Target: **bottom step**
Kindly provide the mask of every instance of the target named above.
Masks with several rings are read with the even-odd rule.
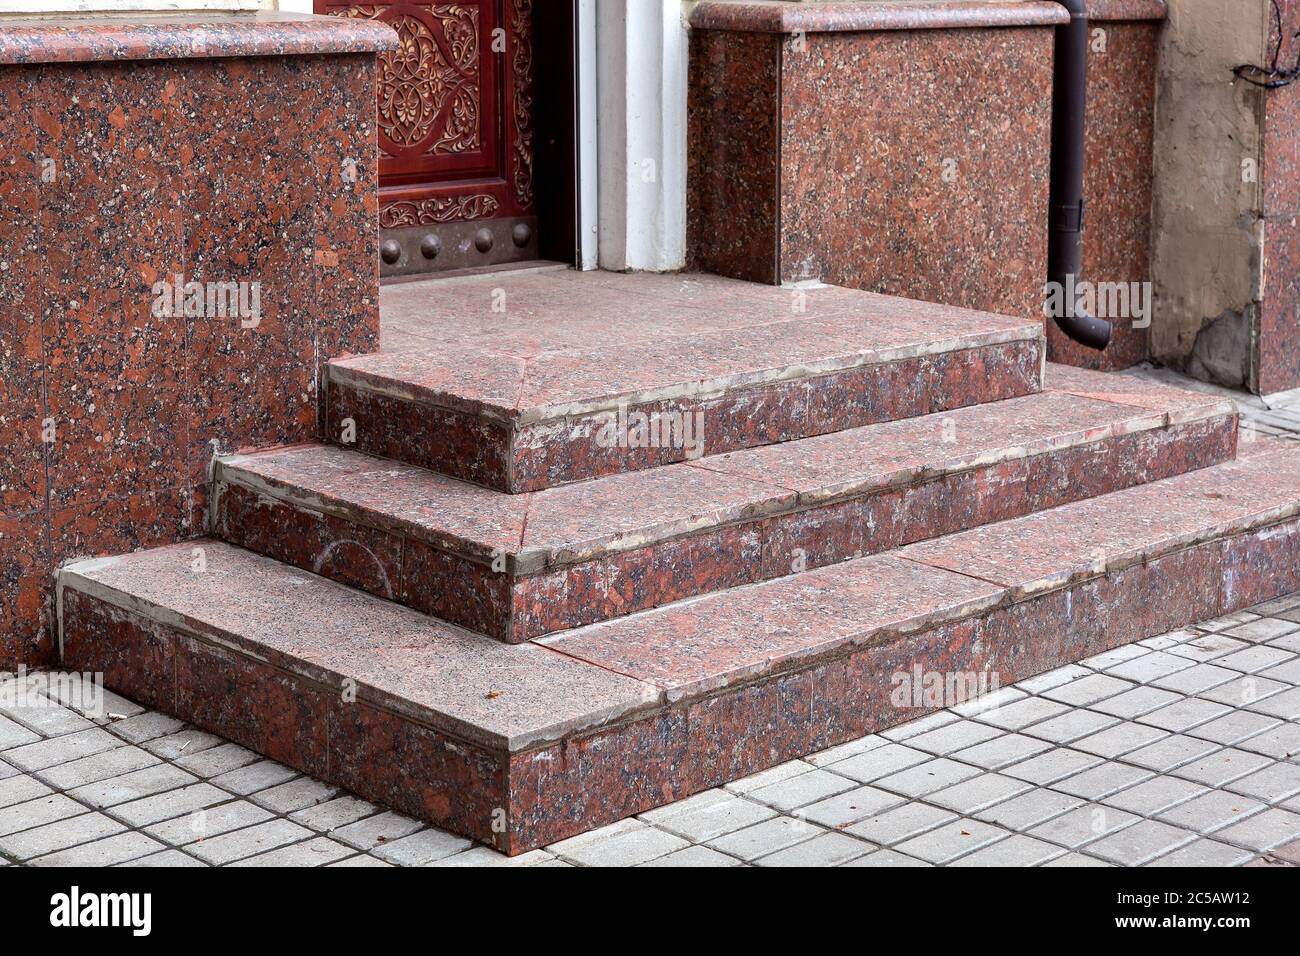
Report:
[[[918,716],[936,702],[895,694],[901,675],[981,675],[1001,686],[1120,645],[1300,590],[1300,452],[1260,449],[1240,461],[804,574],[714,594],[524,645],[508,646],[227,545],[207,540],[118,558],[88,561],[64,568],[60,577],[61,643],[66,667],[103,672],[107,686],[366,797],[517,854]]]

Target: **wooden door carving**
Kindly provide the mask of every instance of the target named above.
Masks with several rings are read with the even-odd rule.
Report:
[[[373,19],[391,24],[399,36],[399,49],[381,55],[376,79],[380,186],[381,265],[385,274],[401,274],[480,266],[536,257],[536,216],[534,203],[533,0],[459,0],[443,3],[418,0],[360,3],[343,0],[315,0],[316,13]]]

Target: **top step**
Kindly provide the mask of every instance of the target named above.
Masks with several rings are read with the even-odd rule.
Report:
[[[394,286],[384,292],[384,353],[335,361],[329,367],[329,436],[361,450],[511,493],[539,490],[575,481],[1031,394],[1040,391],[1044,350],[1041,322],[831,287],[777,288],[703,275],[532,272]]]

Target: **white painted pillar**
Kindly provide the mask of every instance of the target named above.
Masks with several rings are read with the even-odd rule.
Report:
[[[596,0],[596,55],[598,63],[599,263],[605,270],[669,271],[682,268],[685,262],[686,170],[687,33],[682,0]]]

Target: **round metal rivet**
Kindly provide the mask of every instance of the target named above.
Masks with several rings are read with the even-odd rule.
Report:
[[[514,243],[517,247],[525,247],[530,241],[532,237],[532,229],[527,223],[519,223],[513,228],[512,235]]]
[[[442,249],[442,243],[439,237],[433,233],[425,236],[421,243],[420,248],[422,255],[427,259],[435,259],[440,253]]]
[[[401,259],[402,252],[400,242],[390,239],[385,241],[381,244],[380,251],[381,257],[385,263],[390,265],[395,264]]]
[[[494,238],[490,230],[485,228],[479,230],[475,235],[475,247],[482,253],[487,253],[492,249],[494,242]]]

